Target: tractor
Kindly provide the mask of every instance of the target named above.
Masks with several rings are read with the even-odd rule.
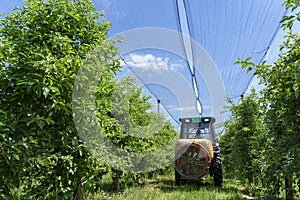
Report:
[[[215,186],[219,187],[223,187],[222,163],[219,146],[216,140],[216,136],[214,126],[215,118],[211,117],[195,117],[193,118],[183,118],[179,119],[181,123],[180,134],[180,139],[176,140],[175,153],[175,181],[176,185],[180,185],[190,179],[203,180],[209,175],[213,176]]]

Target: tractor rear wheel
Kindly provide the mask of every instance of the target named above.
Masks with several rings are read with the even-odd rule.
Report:
[[[175,168],[175,184],[178,186],[182,185],[181,184],[181,176],[177,171]]]
[[[175,168],[175,184],[178,186],[182,185],[186,183],[186,179],[182,179],[180,174]]]
[[[215,155],[212,161],[211,169],[211,173],[212,173],[215,186],[220,187],[224,186],[223,185],[223,181],[222,168],[222,160],[220,155],[218,154],[216,155]]]

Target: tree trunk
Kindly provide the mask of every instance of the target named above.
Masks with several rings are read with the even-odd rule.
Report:
[[[74,193],[74,198],[72,199],[77,200],[82,200],[83,198],[83,193],[82,180],[80,179],[78,183],[77,187]]]
[[[292,180],[291,178],[285,178],[285,188],[286,196],[286,200],[293,200],[294,198],[294,194]]]
[[[121,191],[120,190],[119,174],[120,173],[116,170],[112,170],[113,174],[112,176],[113,182],[113,189],[117,192]]]

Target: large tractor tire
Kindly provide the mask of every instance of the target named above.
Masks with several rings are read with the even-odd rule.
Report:
[[[222,160],[220,155],[218,154],[216,155],[215,155],[212,161],[211,168],[210,172],[213,177],[214,182],[215,186],[220,187],[224,186],[223,185],[223,181],[222,166]]]
[[[175,168],[175,184],[178,186],[182,185],[181,184],[181,176],[177,171]]]
[[[180,174],[175,168],[175,184],[178,186],[182,185],[186,183],[186,179],[182,179]]]

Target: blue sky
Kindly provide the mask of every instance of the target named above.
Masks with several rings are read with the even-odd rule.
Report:
[[[0,5],[0,13],[12,12],[14,7],[16,6],[21,7],[23,4],[24,3],[20,0],[1,0]]]
[[[156,94],[158,99],[165,99],[163,103],[169,112],[173,112],[173,118],[179,118],[177,108],[173,111],[174,96],[181,97],[180,91],[186,92],[184,98],[177,101],[183,103],[186,99],[190,99],[189,106],[179,108],[183,113],[188,107],[196,109],[195,100],[199,96],[205,113],[209,115],[214,108],[218,113],[223,110],[219,100],[225,98],[219,88],[224,87],[225,95],[238,102],[241,94],[246,93],[252,87],[258,87],[258,81],[234,63],[240,57],[244,59],[252,56],[253,62],[258,63],[264,60],[272,62],[277,58],[279,46],[283,39],[284,32],[280,30],[280,21],[286,10],[281,5],[281,1],[269,0],[228,0],[224,1],[214,0],[191,0],[187,1],[179,0],[94,0],[95,8],[106,11],[106,17],[113,25],[109,35],[113,37],[117,34],[121,34],[127,37],[119,47],[131,49],[130,53],[126,51],[123,56],[129,67],[138,71],[141,79],[150,80],[151,75],[161,79],[161,88],[153,86],[151,92]],[[178,77],[166,72],[157,73],[158,67],[172,69],[176,69],[177,74],[180,74],[196,93],[189,93],[183,82],[180,90],[171,95],[162,88],[167,88],[171,91],[171,85],[178,84]],[[0,7],[0,13],[12,11],[14,6],[22,6],[22,0],[1,0]],[[180,21],[182,32],[190,36],[182,40],[181,36],[176,37],[170,36],[175,32],[180,32]],[[194,69],[196,78],[194,84],[191,75]],[[174,53],[174,47],[179,53],[180,60]],[[142,73],[140,68],[148,68],[147,73]],[[300,30],[298,25],[296,30]],[[148,27],[157,28],[155,30]]]

